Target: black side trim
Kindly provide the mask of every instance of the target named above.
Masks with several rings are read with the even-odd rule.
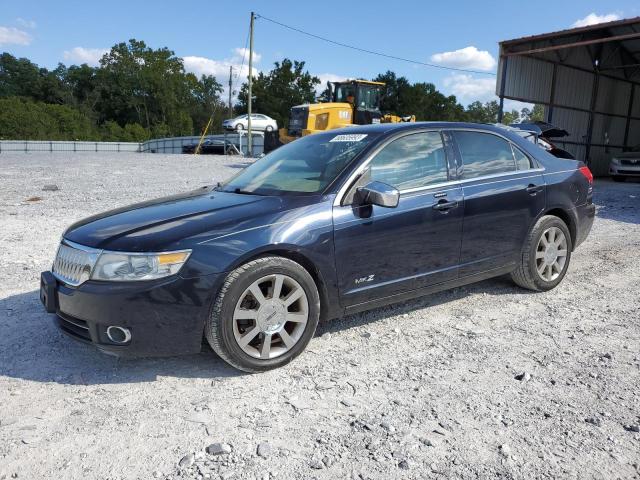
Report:
[[[345,314],[352,314],[391,304],[396,303],[453,288],[477,282],[509,273],[514,270],[515,264],[511,263],[502,267],[459,278],[449,281],[397,294],[350,306],[345,308]]]

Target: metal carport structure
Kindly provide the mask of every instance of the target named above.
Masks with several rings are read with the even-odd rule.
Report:
[[[586,160],[596,175],[607,175],[609,156],[640,143],[640,17],[627,19],[500,42],[500,57],[496,93],[500,98],[500,121],[505,98],[544,105],[545,120],[568,131],[571,135],[553,142],[571,152],[579,159]]]

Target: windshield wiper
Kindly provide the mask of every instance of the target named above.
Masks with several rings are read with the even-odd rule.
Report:
[[[261,195],[253,191],[244,190],[240,188],[236,188],[231,192],[236,194],[253,195]]]

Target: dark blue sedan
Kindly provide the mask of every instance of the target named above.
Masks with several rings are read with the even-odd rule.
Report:
[[[113,210],[75,223],[65,232],[51,271],[41,274],[41,300],[64,332],[115,355],[138,356],[186,354],[201,351],[203,336],[225,361],[246,372],[262,371],[286,364],[304,350],[320,321],[509,273],[518,286],[541,292],[556,287],[566,274],[573,250],[587,237],[594,219],[591,172],[582,162],[557,158],[507,129],[485,125],[457,123],[414,123],[355,127],[306,136],[267,155],[219,186]]]

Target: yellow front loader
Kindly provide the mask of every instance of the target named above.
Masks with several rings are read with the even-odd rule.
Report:
[[[404,117],[389,114],[381,114],[380,104],[385,83],[362,80],[349,80],[342,82],[328,82],[330,102],[295,106],[291,109],[288,128],[283,128],[279,130],[280,143],[287,143],[300,137],[328,130],[357,125],[381,123],[415,122],[415,115]]]

